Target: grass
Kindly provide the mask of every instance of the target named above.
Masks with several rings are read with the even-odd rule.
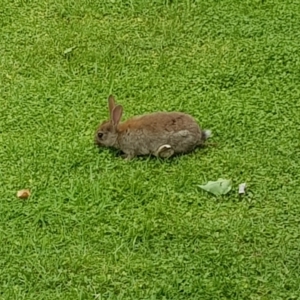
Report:
[[[300,244],[299,132],[300,1],[176,0],[136,1],[132,0],[72,1],[16,1],[2,0],[0,7],[0,143],[0,241],[0,299],[256,299],[300,299]],[[112,92],[125,108],[124,118],[147,112],[180,110],[192,114],[204,128],[212,129],[217,148],[200,149],[191,154],[166,161],[146,158],[125,162],[110,151],[96,149],[93,144],[93,135],[98,123],[107,117],[107,97]],[[229,195],[217,198],[198,189],[197,185],[220,177],[232,179],[234,187]],[[33,194],[26,202],[16,199],[16,191],[28,187]],[[238,197],[237,185],[246,181],[250,192],[244,197]]]

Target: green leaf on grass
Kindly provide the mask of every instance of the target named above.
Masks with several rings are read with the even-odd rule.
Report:
[[[64,50],[63,54],[66,55],[72,52],[76,47],[77,46],[73,46],[73,47],[68,48],[65,50]]]
[[[217,196],[227,194],[231,189],[231,180],[228,180],[220,178],[216,181],[210,181],[204,185],[199,185],[200,188]]]

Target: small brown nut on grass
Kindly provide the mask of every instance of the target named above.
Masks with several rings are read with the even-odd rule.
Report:
[[[17,193],[17,197],[21,199],[27,199],[30,195],[30,191],[27,189],[21,189],[23,190],[19,190]]]

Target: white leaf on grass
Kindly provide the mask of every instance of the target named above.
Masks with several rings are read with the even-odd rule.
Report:
[[[241,183],[239,186],[239,194],[245,194],[246,192],[246,183]]]
[[[229,180],[220,178],[216,181],[210,181],[204,185],[199,185],[200,188],[217,196],[226,194],[232,189],[231,180]]]

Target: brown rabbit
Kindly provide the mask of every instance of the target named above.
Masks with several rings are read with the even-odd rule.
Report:
[[[120,124],[123,111],[122,105],[116,105],[114,97],[111,94],[108,99],[110,117],[110,121],[104,121],[97,129],[95,137],[95,143],[100,147],[110,147],[121,150],[125,154],[124,157],[130,159],[139,155],[153,155],[158,157],[167,158],[175,154],[189,153],[198,146],[203,145],[204,141],[211,135],[211,130],[201,130],[199,126],[196,122],[193,117],[187,114],[179,112],[158,112],[134,117]]]

